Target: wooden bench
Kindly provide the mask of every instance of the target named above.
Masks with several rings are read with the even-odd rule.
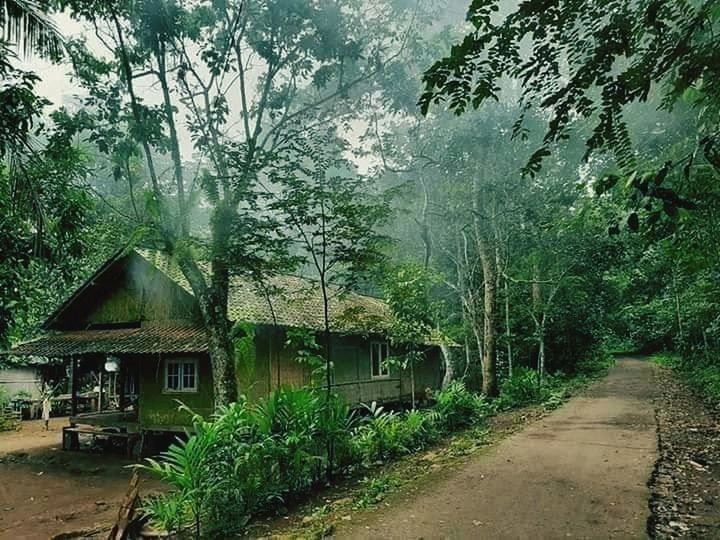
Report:
[[[79,437],[80,434],[89,434],[95,437],[105,437],[119,439],[125,439],[127,457],[132,458],[134,444],[141,437],[140,433],[129,433],[125,431],[114,431],[107,428],[102,428],[90,426],[80,426],[73,425],[63,427],[62,446],[63,450],[80,450]]]

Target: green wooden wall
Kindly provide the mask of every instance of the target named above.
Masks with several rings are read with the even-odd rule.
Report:
[[[178,400],[185,404],[195,412],[207,417],[213,412],[213,391],[211,367],[209,358],[205,355],[198,356],[198,392],[168,392],[164,390],[164,356],[154,355],[138,357],[134,360],[139,362],[139,404],[138,419],[144,430],[153,427],[173,427],[190,425],[190,416],[186,413],[178,410]]]

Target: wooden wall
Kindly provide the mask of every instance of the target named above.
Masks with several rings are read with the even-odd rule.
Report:
[[[372,378],[370,370],[370,344],[374,341],[382,341],[382,338],[371,338],[359,336],[334,336],[331,343],[334,366],[334,390],[345,397],[349,404],[409,400],[411,389],[409,373],[393,368],[388,378]],[[279,386],[302,386],[310,383],[311,375],[309,368],[296,362],[297,351],[291,350],[285,344],[286,338],[283,330],[264,327],[257,329],[255,358],[251,365],[238,366],[238,377],[239,391],[254,399],[263,396]],[[415,372],[417,397],[423,397],[425,388],[438,389],[442,379],[442,365],[439,348],[431,348],[426,355],[426,360],[417,366]]]
[[[137,362],[139,369],[139,402],[138,419],[143,428],[158,427],[183,426],[190,425],[191,419],[189,413],[178,411],[179,401],[191,408],[195,412],[207,417],[213,412],[213,385],[210,361],[206,355],[197,356],[198,360],[198,392],[165,392],[164,387],[164,355],[138,355],[129,358],[125,361]]]
[[[83,329],[96,325],[132,323],[141,323],[147,321],[185,321],[198,320],[199,316],[194,298],[157,269],[135,254],[131,254],[116,263],[96,280],[94,284],[86,288],[75,301],[51,327],[58,329]]]

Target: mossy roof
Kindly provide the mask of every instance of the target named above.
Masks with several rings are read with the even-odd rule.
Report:
[[[324,327],[324,306],[321,288],[318,282],[297,276],[280,275],[269,278],[265,284],[255,283],[246,276],[231,276],[227,312],[228,320],[264,325],[276,325],[322,331]],[[339,333],[387,333],[392,323],[392,315],[386,303],[375,297],[342,291],[336,287],[329,287],[329,318],[331,331]],[[193,294],[192,288],[173,259],[163,251],[138,249],[136,253],[166,275],[188,293]],[[209,277],[209,265],[200,263],[201,270]]]

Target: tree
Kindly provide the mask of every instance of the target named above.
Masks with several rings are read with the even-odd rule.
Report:
[[[521,92],[521,111],[513,127],[513,136],[524,136],[526,112],[540,108],[548,111],[547,130],[540,146],[529,159],[524,169],[525,173],[536,174],[556,143],[569,137],[578,117],[594,123],[587,141],[586,159],[595,151],[609,150],[615,154],[622,173],[628,181],[645,199],[637,205],[674,215],[678,208],[692,207],[693,203],[662,184],[669,172],[675,169],[689,179],[692,170],[707,164],[720,168],[716,120],[720,104],[719,68],[716,36],[720,22],[720,1],[658,0],[637,3],[617,0],[601,3],[590,3],[579,0],[564,2],[526,1],[506,15],[500,15],[500,0],[477,0],[471,3],[467,17],[474,28],[448,55],[431,66],[425,74],[425,91],[420,99],[421,108],[426,114],[432,104],[446,101],[457,114],[479,107],[488,99],[499,99],[503,77],[519,82]],[[689,153],[645,170],[634,152],[624,114],[632,103],[651,99],[655,85],[662,88],[661,108],[669,110],[679,102],[688,102],[695,108],[700,119],[695,146]],[[617,184],[620,175],[607,175],[602,189],[609,189]],[[637,230],[637,213],[631,213],[628,219],[629,228]]]
[[[272,197],[270,208],[284,218],[290,227],[289,235],[295,248],[294,253],[302,263],[309,266],[317,277],[323,303],[324,349],[326,388],[329,400],[332,390],[332,366],[331,327],[334,317],[363,317],[362,313],[331,313],[331,304],[379,266],[383,260],[387,237],[377,231],[390,217],[389,193],[375,195],[369,190],[372,186],[368,179],[358,174],[353,165],[341,157],[334,134],[319,134],[295,141],[296,159],[274,165],[268,171],[268,178],[280,188]]]
[[[142,156],[149,180],[146,213],[155,238],[174,257],[196,296],[208,337],[216,406],[234,401],[236,391],[230,330],[226,315],[229,282],[233,274],[261,275],[278,271],[277,256],[283,242],[265,207],[270,186],[263,185],[272,165],[292,158],[294,141],[309,125],[337,125],[353,116],[354,106],[372,87],[373,78],[398,59],[408,27],[393,24],[404,10],[388,3],[379,4],[369,13],[361,2],[319,3],[288,2],[283,0],[211,2],[157,0],[100,2],[61,0],[60,6],[91,25],[106,49],[104,58],[93,55],[81,41],[69,44],[77,76],[89,94],[86,104],[97,112],[90,137],[105,154],[116,154],[120,145],[132,144]],[[182,161],[180,127],[187,129],[203,165],[201,173],[190,178]],[[198,235],[190,228],[192,211],[200,198],[209,206],[208,235]],[[157,85],[160,91],[158,105],[142,99],[139,85]],[[158,156],[169,154],[172,164],[167,179],[158,166]],[[201,252],[206,252],[211,272],[209,277],[200,270]]]
[[[13,45],[26,55],[32,52],[56,57],[61,54],[63,39],[53,20],[47,15],[48,3],[43,1],[27,0],[0,0],[0,56],[8,52]]]
[[[433,335],[437,325],[437,315],[440,307],[433,297],[433,289],[441,283],[440,277],[424,265],[408,263],[393,268],[386,273],[384,286],[386,299],[393,314],[393,325],[390,335],[392,344],[402,351],[395,359],[402,369],[409,371],[411,380],[411,407],[415,410],[416,400],[414,366],[425,357],[425,350],[432,339],[439,340],[441,336]]]

